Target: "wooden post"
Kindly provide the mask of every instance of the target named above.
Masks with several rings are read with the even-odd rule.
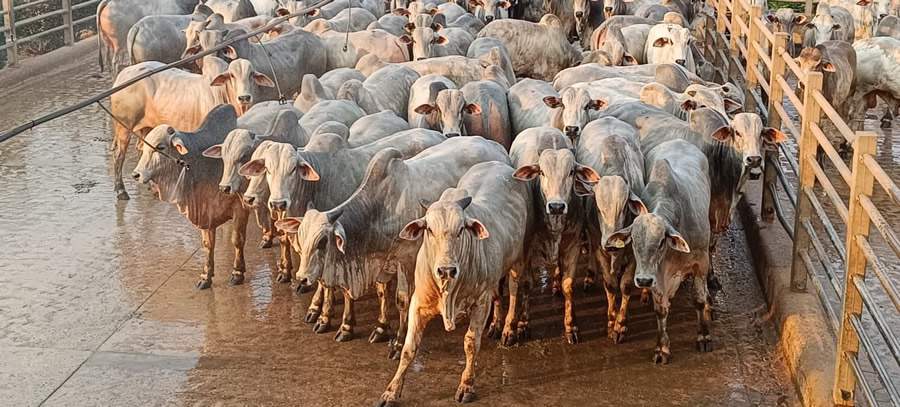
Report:
[[[793,291],[806,291],[808,272],[801,257],[801,253],[807,253],[811,240],[803,225],[804,221],[809,219],[812,210],[811,203],[806,197],[804,190],[813,188],[816,180],[810,160],[815,160],[818,143],[811,130],[811,124],[819,122],[821,109],[813,97],[813,91],[821,91],[823,78],[822,73],[818,72],[811,72],[806,75],[805,90],[803,100],[803,112],[799,145],[799,178],[797,194],[797,204],[794,227],[795,233],[793,245],[791,277]]]
[[[753,22],[762,18],[762,8],[759,4],[751,7],[748,21],[749,31],[746,42],[747,50],[745,72],[746,72],[745,95],[745,101],[743,109],[746,112],[756,112],[763,108],[760,106],[756,106],[756,100],[753,95],[752,90],[756,88],[759,82],[756,73],[756,68],[759,63],[759,58],[757,48],[752,44],[760,42],[761,35],[758,25]]]
[[[787,65],[781,55],[787,48],[787,43],[791,38],[789,33],[779,32],[775,34],[775,41],[772,45],[770,56],[772,63],[769,80],[770,92],[768,96],[768,126],[781,130],[782,119],[774,107],[777,103],[782,105],[784,90],[775,78],[784,74]],[[777,175],[774,165],[779,165],[779,151],[765,151],[766,164],[763,181],[761,204],[761,218],[764,222],[772,223],[775,218],[774,196],[770,192],[769,185],[774,185],[777,181]]]
[[[814,13],[813,6],[813,0],[806,0],[805,2],[805,6],[804,13],[808,18],[812,17]]]
[[[61,0],[62,10],[64,10],[63,17],[63,23],[66,28],[63,30],[64,34],[64,40],[66,45],[72,45],[74,42],[74,32],[72,8],[72,0]]]
[[[5,11],[4,18],[5,27],[9,29],[7,33],[6,40],[10,47],[6,49],[7,62],[7,66],[12,66],[16,64],[18,59],[18,52],[16,31],[13,0],[0,0],[2,3],[2,7]]]
[[[849,214],[845,244],[847,255],[844,281],[843,302],[835,368],[835,381],[833,391],[834,405],[849,406],[854,404],[854,393],[857,379],[848,358],[856,358],[859,350],[859,338],[850,321],[851,316],[860,316],[864,304],[860,294],[853,282],[854,277],[864,277],[866,272],[867,259],[857,243],[857,236],[869,236],[870,220],[860,203],[859,196],[872,196],[874,177],[863,161],[864,156],[876,154],[876,134],[872,132],[857,132],[854,144],[849,203]]]
[[[734,56],[739,56],[740,51],[737,44],[742,34],[741,29],[737,21],[742,19],[743,11],[739,0],[732,0],[731,5],[732,18],[731,19],[730,47],[731,55]]]
[[[726,24],[725,24],[727,16],[727,10],[725,2],[728,0],[717,0],[717,18],[716,31],[724,36],[726,29]]]

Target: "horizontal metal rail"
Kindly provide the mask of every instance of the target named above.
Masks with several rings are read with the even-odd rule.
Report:
[[[873,271],[894,306],[896,311],[900,312],[900,295],[893,283],[886,273],[887,267],[875,254],[867,239],[863,236],[857,236],[857,243],[869,262],[871,263]]]

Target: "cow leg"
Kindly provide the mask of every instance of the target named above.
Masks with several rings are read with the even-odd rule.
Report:
[[[375,328],[369,337],[369,342],[374,343],[387,341],[391,337],[389,320],[387,319],[388,307],[388,283],[376,282],[376,291],[379,303],[379,313],[377,322]]]
[[[516,340],[515,325],[518,314],[519,293],[518,293],[520,282],[519,271],[513,269],[509,271],[507,279],[509,294],[509,303],[503,330],[501,337],[501,344],[504,346],[512,346]]]
[[[574,344],[579,342],[578,329],[574,312],[573,289],[577,260],[580,249],[577,239],[570,239],[560,254],[560,265],[562,273],[562,290],[564,298],[564,315],[565,337],[568,343]]]
[[[269,215],[269,210],[262,205],[258,205],[254,210],[258,225],[262,232],[261,240],[257,247],[262,249],[271,248],[274,238],[274,232],[276,229],[274,225],[274,220]]]
[[[375,405],[379,407],[395,405],[397,401],[401,396],[403,386],[406,372],[410,364],[415,358],[425,327],[435,314],[433,310],[420,306],[418,299],[414,297],[411,302],[408,312],[410,312],[409,325],[409,334],[405,339],[402,350],[398,355],[400,360],[396,373],[381,398]],[[483,319],[480,323],[484,324]]]
[[[114,127],[114,142],[115,150],[114,173],[114,189],[117,195],[117,200],[128,200],[130,199],[129,195],[125,189],[122,177],[122,173],[129,141],[129,131],[123,126],[115,122]]]
[[[396,305],[399,315],[399,320],[397,334],[394,340],[389,345],[389,358],[393,359],[397,359],[401,357],[401,351],[404,345],[408,329],[407,324],[411,305],[410,302],[410,292],[408,280],[402,269],[397,271]]]
[[[614,330],[617,314],[616,299],[617,295],[615,286],[604,280],[604,288],[606,293],[608,305],[607,306],[607,335],[613,342],[618,343],[615,330]]]
[[[324,299],[321,314],[313,327],[314,332],[318,334],[324,333],[330,330],[330,321],[332,314],[334,289],[326,286],[323,293]]]
[[[342,321],[340,328],[336,334],[334,339],[338,342],[345,342],[353,339],[353,328],[355,324],[355,316],[352,297],[351,299],[349,290],[343,290],[344,306]]]
[[[310,324],[316,322],[318,318],[321,313],[324,297],[325,289],[323,284],[320,281],[317,285],[316,290],[311,299],[305,319],[305,322]]]
[[[490,318],[491,322],[488,328],[487,336],[493,339],[500,340],[503,329],[501,327],[502,303],[502,299],[501,297],[503,293],[502,287],[505,281],[501,277],[496,292],[492,298],[492,310]]]
[[[627,266],[624,274],[620,281],[619,290],[621,294],[621,304],[618,311],[613,329],[614,335],[613,339],[615,343],[620,343],[624,342],[626,330],[627,330],[626,323],[628,308],[633,289],[634,271],[636,266],[634,262],[630,262]]]
[[[289,284],[291,282],[293,266],[292,263],[292,251],[288,237],[283,233],[281,233],[279,238],[280,244],[280,252],[279,271],[276,280],[279,283],[285,283]]]
[[[475,390],[474,386],[475,374],[475,359],[480,348],[481,344],[482,331],[488,315],[488,305],[490,302],[490,293],[488,292],[483,294],[472,312],[468,329],[464,339],[464,347],[466,358],[466,366],[461,377],[460,383],[455,395],[455,400],[460,403],[468,403],[475,400]]]
[[[232,285],[241,285],[244,281],[244,276],[246,269],[246,265],[244,255],[244,249],[246,238],[246,228],[249,216],[249,210],[243,208],[240,203],[236,203],[233,218],[232,243],[235,250],[232,275],[229,283]]]
[[[669,311],[669,306],[662,304],[663,299],[657,298],[657,293],[654,292],[654,305],[657,318],[658,327],[657,342],[653,357],[654,364],[667,364],[671,356],[670,343],[667,331],[667,319]],[[660,295],[666,295],[665,293]]]
[[[533,287],[534,271],[528,268],[525,274],[519,276],[520,291],[519,289],[517,294],[520,299],[520,306],[521,310],[516,317],[518,321],[516,332],[516,341],[522,343],[530,337],[529,321],[530,315],[529,311],[530,303],[530,294]]]
[[[197,289],[207,289],[211,287],[212,281],[214,274],[214,255],[216,235],[216,228],[211,229],[201,229],[200,233],[201,233],[202,244],[207,258],[204,266],[204,270],[197,285]]]
[[[697,313],[698,323],[698,335],[696,344],[698,352],[709,352],[713,350],[712,339],[710,332],[710,328],[712,316],[712,308],[709,303],[710,295],[705,284],[701,284],[706,280],[705,273],[702,272],[694,274],[694,300]]]

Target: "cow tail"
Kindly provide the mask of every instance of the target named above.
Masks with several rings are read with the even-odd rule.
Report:
[[[103,72],[104,70],[104,57],[103,52],[105,44],[102,37],[101,20],[101,14],[105,8],[107,4],[107,0],[102,0],[98,5],[97,11],[95,17],[95,24],[97,32],[98,50],[98,62],[100,67],[100,71]]]
[[[129,31],[127,36],[126,45],[127,54],[126,55],[126,64],[130,65],[134,64],[134,57],[133,50],[136,39],[139,32],[139,26],[135,24]]]

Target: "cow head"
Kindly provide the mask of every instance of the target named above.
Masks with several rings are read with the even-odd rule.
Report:
[[[814,39],[814,43],[817,45],[830,40],[835,39],[836,32],[841,29],[841,25],[835,20],[829,12],[825,12],[821,13],[817,13],[809,23],[807,23],[807,32],[811,32]]]
[[[210,85],[213,86],[225,86],[228,102],[234,106],[239,115],[243,114],[258,100],[258,96],[260,92],[259,87],[275,87],[274,82],[266,75],[255,70],[250,61],[243,59],[235,59],[229,65],[228,70],[214,78]]]
[[[523,165],[514,172],[513,177],[523,181],[539,180],[539,189],[545,205],[545,211],[549,218],[549,223],[553,232],[560,232],[565,223],[565,219],[569,210],[569,206],[574,194],[585,195],[589,194],[590,188],[600,180],[599,175],[590,167],[580,164],[575,161],[574,153],[568,148],[552,149],[547,148],[541,152],[537,164]]]
[[[576,144],[583,128],[591,119],[592,113],[602,109],[607,104],[605,100],[601,99],[591,99],[590,95],[585,89],[569,87],[564,89],[560,93],[560,97],[548,96],[543,99],[545,105],[552,109],[556,109],[553,114],[553,123],[555,127],[563,131]]]
[[[422,248],[428,268],[420,270],[417,266],[416,279],[429,277],[440,292],[440,308],[446,331],[454,331],[457,314],[462,309],[456,300],[461,290],[479,283],[476,279],[480,270],[472,269],[472,261],[467,261],[473,254],[472,249],[479,240],[489,239],[490,233],[486,226],[479,220],[466,214],[466,208],[471,204],[472,198],[467,196],[457,200],[448,200],[442,199],[430,205],[424,217],[412,221],[401,230],[400,237],[407,240],[417,240],[424,237]],[[449,192],[463,192],[458,190],[449,190],[443,194],[445,198]]]
[[[240,174],[246,177],[253,177],[265,175],[270,194],[268,204],[271,211],[278,212],[284,212],[291,208],[298,197],[294,196],[296,184],[301,181],[314,182],[320,180],[319,175],[310,163],[302,157],[302,152],[298,152],[292,145],[280,143],[268,149],[263,157],[248,162],[241,167]]]
[[[495,20],[504,19],[509,18],[509,10],[514,4],[508,0],[469,0],[469,8],[474,16],[484,23],[487,24]]]
[[[434,103],[423,104],[415,108],[414,112],[427,116],[430,120],[434,120],[433,127],[441,131],[445,136],[450,137],[464,136],[469,135],[464,125],[463,116],[465,114],[477,115],[481,113],[481,109],[478,105],[466,102],[463,92],[457,89],[444,89],[439,92],[436,97]]]
[[[304,217],[300,218],[285,218],[276,222],[276,227],[287,234],[293,249],[298,255],[300,262],[296,275],[297,282],[302,285],[310,285],[318,281],[322,278],[329,250],[337,244],[343,244],[336,232],[335,224],[329,221],[327,213],[308,208]]]
[[[679,25],[674,24],[662,23],[654,26],[649,33],[645,51],[647,60],[647,63],[656,64],[674,63],[686,67],[690,72],[695,70],[690,46],[693,38],[691,35],[690,30]]]
[[[228,134],[222,144],[218,144],[210,147],[203,152],[203,156],[208,158],[221,159],[223,162],[223,173],[219,183],[219,187],[220,191],[227,194],[238,193],[242,192],[242,185],[245,181],[238,173],[238,169],[244,164],[249,161],[259,141],[256,135],[249,131],[244,129],[235,129]]]
[[[600,220],[601,242],[605,242],[617,231],[624,229],[634,217],[648,212],[646,207],[639,197],[634,193],[626,180],[620,176],[602,176],[594,188],[594,197]],[[614,247],[605,247],[611,251],[617,249]]]
[[[411,34],[405,34],[398,39],[403,44],[412,46],[413,53],[412,58],[415,60],[422,60],[439,55],[435,47],[445,47],[449,42],[448,38],[440,34],[429,27],[415,27]]]
[[[691,249],[686,241],[674,227],[662,217],[654,213],[642,213],[636,217],[631,225],[613,233],[603,244],[609,250],[622,249],[631,244],[635,259],[636,266],[634,280],[636,286],[642,288],[651,288],[663,279],[661,264],[671,251],[686,253],[690,253]]]
[[[304,27],[312,21],[323,17],[321,9],[315,8],[304,13],[290,18],[288,21],[296,27]],[[289,0],[276,9],[276,16],[281,17],[297,13],[307,7],[302,1]]]
[[[763,154],[765,150],[777,151],[777,143],[783,142],[786,138],[780,130],[764,126],[759,115],[752,113],[740,113],[735,116],[732,122],[733,131],[714,132],[713,137],[723,142],[729,142],[741,154],[744,171],[758,171],[764,166]]]
[[[604,3],[604,8],[603,6],[605,20],[614,16],[627,14],[627,6],[625,0],[602,0]]]
[[[817,45],[816,47],[804,48],[801,52],[799,57],[794,60],[796,62],[804,73],[814,72],[831,73],[836,72],[837,67],[824,57],[825,53],[824,45]]]

